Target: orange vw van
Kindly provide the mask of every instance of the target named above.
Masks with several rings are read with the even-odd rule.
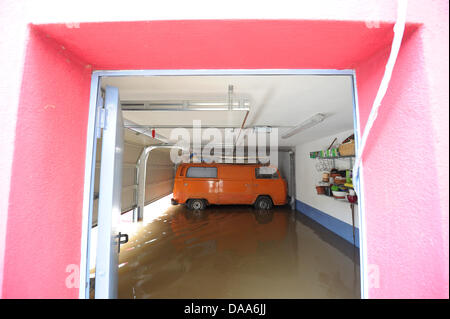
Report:
[[[275,205],[284,205],[287,201],[287,184],[277,169],[273,167],[255,164],[220,164],[191,163],[179,165],[176,173],[173,191],[172,204],[186,204],[188,208],[196,210],[204,209],[208,204],[250,204],[259,209],[270,209]]]

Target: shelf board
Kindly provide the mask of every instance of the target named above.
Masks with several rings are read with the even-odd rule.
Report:
[[[340,187],[341,186],[347,188],[354,189],[354,187],[346,186],[344,185],[346,184],[333,184],[335,183],[329,185],[330,187],[332,186],[336,186]],[[325,186],[323,185],[317,185],[320,186]],[[324,183],[326,183],[325,181]]]
[[[329,198],[343,202],[345,202],[351,204],[348,200],[349,199],[344,198],[346,199],[340,199],[336,198],[333,196],[329,196],[325,194],[315,194],[319,196],[324,196]],[[353,203],[356,205],[358,205],[358,202]]]
[[[334,159],[349,158],[353,158],[356,156],[354,155],[350,155],[348,156],[344,156],[328,157],[320,157],[310,158],[313,159]]]

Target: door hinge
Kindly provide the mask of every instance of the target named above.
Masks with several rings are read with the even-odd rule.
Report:
[[[102,137],[101,136],[102,129],[105,129],[106,127],[107,122],[106,120],[107,112],[105,108],[103,106],[103,99],[100,99],[98,104],[97,107],[96,136],[98,138]]]
[[[102,128],[106,128],[106,118],[107,112],[105,108],[101,108],[100,110],[99,117],[99,127]]]

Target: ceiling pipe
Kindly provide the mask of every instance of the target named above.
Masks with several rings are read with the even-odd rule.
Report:
[[[233,95],[234,87],[233,85],[229,85],[228,88],[228,106],[229,110],[232,110],[233,99]]]
[[[238,134],[237,138],[236,139],[236,145],[240,145],[241,144],[241,140],[243,140],[243,138],[241,139],[240,140],[241,132],[244,128],[245,124],[249,114],[249,111],[247,111],[240,128]]]
[[[124,125],[125,128],[135,128],[158,129],[164,129],[181,128],[192,129],[195,127],[192,125],[141,125],[137,124],[135,125]],[[295,126],[281,125],[276,125],[274,126],[254,126],[250,127],[256,132],[263,133],[270,133],[272,129],[277,128],[291,128]],[[238,127],[239,126],[221,125],[202,125],[201,128],[204,129],[211,128],[224,129],[228,129],[237,130],[242,129],[242,126]]]
[[[122,111],[248,111],[250,106],[249,100],[243,98],[235,102],[231,100],[223,101],[190,101],[186,100],[176,101],[121,101]]]

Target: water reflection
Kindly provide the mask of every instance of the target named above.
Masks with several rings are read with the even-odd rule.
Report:
[[[271,210],[255,210],[254,214],[255,216],[256,221],[260,224],[266,224],[271,222],[273,218],[274,214],[275,213]]]
[[[180,205],[171,207],[165,212],[165,216],[158,218],[147,224],[143,224],[121,251],[119,263],[123,266],[119,269],[119,298],[311,298],[357,298],[359,294],[359,268],[357,264],[358,256],[346,253],[352,246],[338,237],[331,243],[323,239],[323,234],[329,232],[319,227],[308,225],[286,206],[269,211],[258,211],[249,206],[212,206],[203,211],[191,211]],[[336,246],[336,241],[341,247]]]

